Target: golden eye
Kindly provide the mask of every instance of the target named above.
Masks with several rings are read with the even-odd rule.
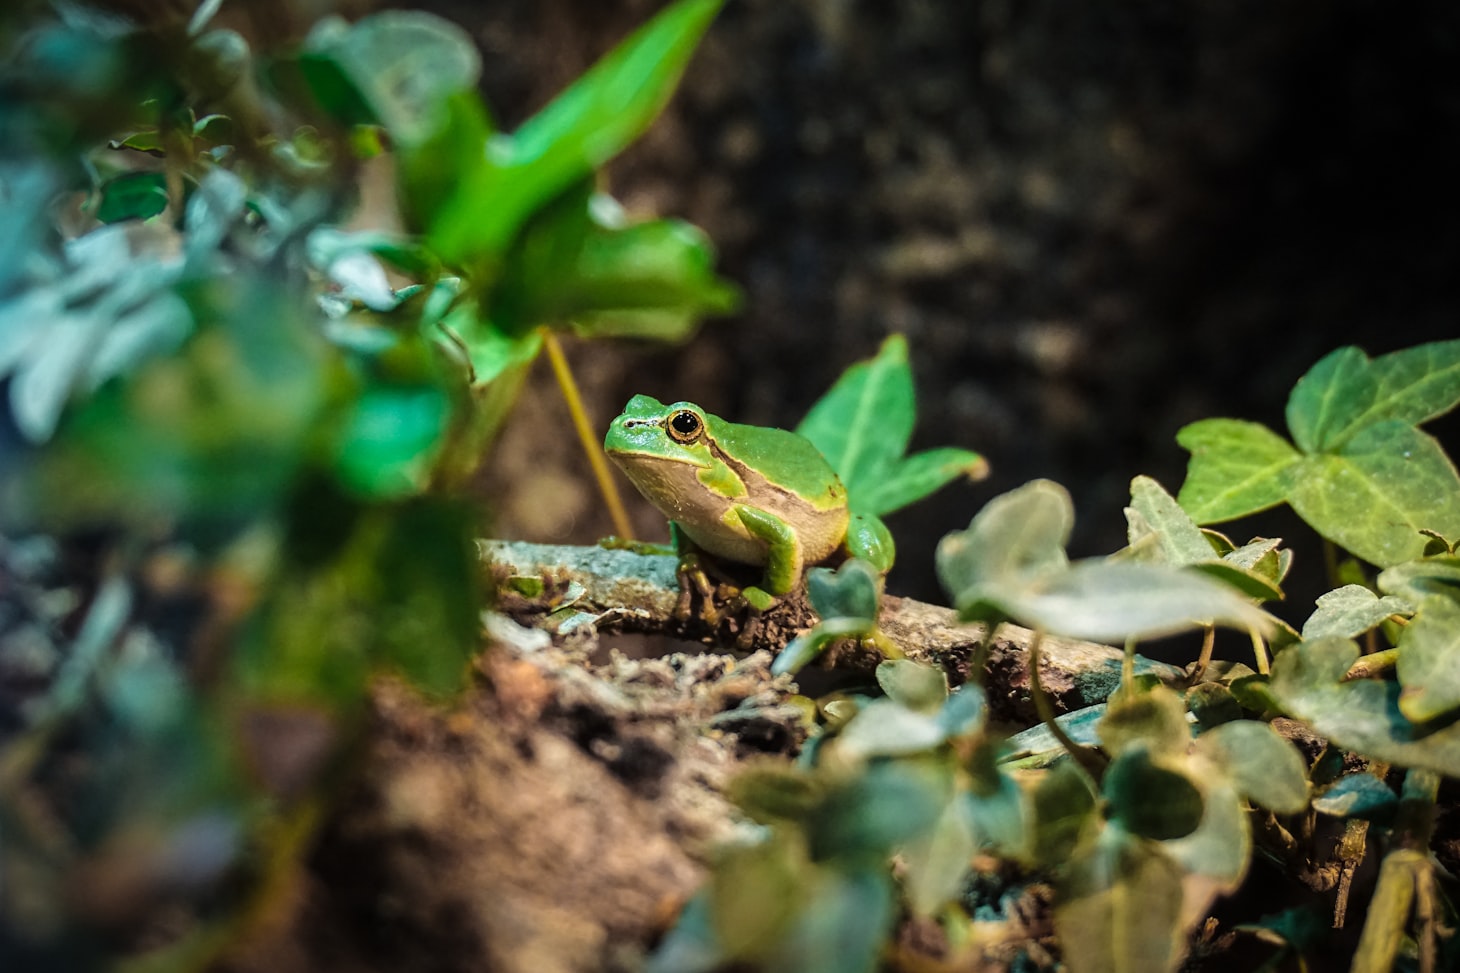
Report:
[[[667,424],[667,430],[671,438],[677,442],[687,444],[696,440],[703,430],[703,423],[699,416],[689,410],[680,410],[671,415]]]

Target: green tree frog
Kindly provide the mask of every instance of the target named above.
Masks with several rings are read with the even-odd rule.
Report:
[[[610,426],[604,448],[649,502],[669,518],[682,554],[685,538],[699,549],[729,561],[765,567],[760,585],[740,592],[751,606],[763,611],[797,584],[805,566],[820,563],[839,551],[867,560],[882,574],[890,568],[894,554],[892,537],[877,517],[851,513],[846,489],[823,455],[806,438],[785,429],[730,423],[687,401],[666,405],[648,396],[636,395]]]

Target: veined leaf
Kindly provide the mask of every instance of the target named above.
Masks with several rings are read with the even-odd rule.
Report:
[[[947,534],[939,544],[936,557],[939,580],[957,602],[970,589],[992,582],[1008,583],[1016,587],[1044,575],[1064,570],[1069,564],[1064,547],[1073,524],[1073,505],[1065,488],[1049,480],[1037,480],[993,499],[975,516],[966,530]]]
[[[1416,614],[1400,638],[1397,676],[1402,688],[1398,704],[1406,717],[1417,723],[1424,723],[1460,708],[1460,605],[1452,596],[1434,595],[1422,601]]]
[[[988,463],[979,453],[952,447],[922,451],[896,460],[881,477],[867,484],[858,492],[849,491],[851,505],[859,512],[880,515],[898,510],[922,499],[961,476],[975,481],[987,476]]]
[[[1330,353],[1313,366],[1295,385],[1290,395],[1286,411],[1287,423],[1294,442],[1305,453],[1312,454],[1324,451],[1337,443],[1356,418],[1373,405],[1377,392],[1377,385],[1370,369],[1370,361],[1361,349],[1350,345]]]
[[[1343,747],[1389,763],[1430,769],[1442,774],[1460,777],[1460,722],[1428,732],[1412,723],[1399,706],[1400,687],[1394,682],[1369,679],[1346,680],[1347,671],[1360,656],[1358,645],[1343,639],[1325,638],[1297,644],[1281,651],[1274,660],[1269,689],[1289,715],[1307,722],[1316,733]]]
[[[1145,476],[1137,476],[1131,483],[1131,507],[1127,509],[1128,520],[1132,511],[1140,515],[1138,520],[1132,519],[1129,541],[1133,545],[1138,541],[1136,523],[1154,532],[1165,562],[1179,567],[1215,558],[1216,553],[1211,544],[1189,516],[1155,479]]]
[[[850,366],[827,393],[817,402],[795,430],[813,443],[837,472],[854,498],[879,481],[903,456],[911,436],[915,418],[914,382],[908,362],[906,340],[899,334],[885,339],[876,357]],[[873,512],[864,503],[857,503],[858,509]]]
[[[1413,613],[1413,605],[1401,598],[1391,595],[1381,598],[1369,589],[1360,585],[1346,585],[1323,594],[1316,601],[1317,608],[1303,626],[1302,635],[1306,641],[1326,637],[1354,638],[1376,627],[1392,615],[1408,615]]]
[[[1001,616],[1051,633],[1104,642],[1163,637],[1207,623],[1269,633],[1274,627],[1273,619],[1227,585],[1190,570],[1150,564],[1094,560],[1025,584],[994,582],[975,585],[960,592],[956,604],[965,620]]]
[[[1436,440],[1411,425],[1395,419],[1366,427],[1347,441],[1339,452],[1305,456],[1297,469],[1289,500],[1296,511],[1322,535],[1369,562],[1386,567],[1422,556],[1427,538],[1418,532],[1424,527],[1447,535],[1460,533],[1460,476]]]
[[[1244,797],[1279,814],[1295,814],[1305,809],[1308,802],[1307,767],[1302,755],[1292,743],[1278,734],[1268,723],[1251,720],[1235,720],[1215,727],[1198,737],[1196,750],[1223,766]]]
[[[1178,433],[1177,442],[1192,454],[1186,478],[1178,495],[1178,502],[1198,524],[1207,524],[1230,520],[1274,506],[1286,500],[1299,454],[1289,443],[1261,424],[1230,419],[1211,419],[1189,424]]]

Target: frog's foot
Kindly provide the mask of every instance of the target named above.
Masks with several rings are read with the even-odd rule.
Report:
[[[693,617],[694,594],[699,594],[702,607],[701,614],[706,623],[715,626],[719,624],[720,616],[717,606],[717,587],[709,577],[702,559],[695,553],[682,553],[677,568],[680,592],[674,615],[681,620],[687,620]]]
[[[623,538],[616,535],[612,535],[599,539],[598,546],[608,550],[625,550],[644,555],[675,555],[679,553],[674,547],[651,542],[644,542]]]

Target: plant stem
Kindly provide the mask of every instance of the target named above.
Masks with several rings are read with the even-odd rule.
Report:
[[[618,536],[626,540],[634,540],[633,530],[605,457],[583,404],[579,390],[556,336],[551,330],[544,328],[543,342],[555,377],[566,402],[582,447],[589,462]]]
[[[1040,650],[1043,634],[1042,630],[1035,629],[1028,650],[1028,659],[1031,695],[1038,715],[1057,741],[1084,770],[1098,783],[1105,769],[1105,760],[1093,750],[1074,741],[1057,722],[1052,703],[1042,687],[1039,674]]]

